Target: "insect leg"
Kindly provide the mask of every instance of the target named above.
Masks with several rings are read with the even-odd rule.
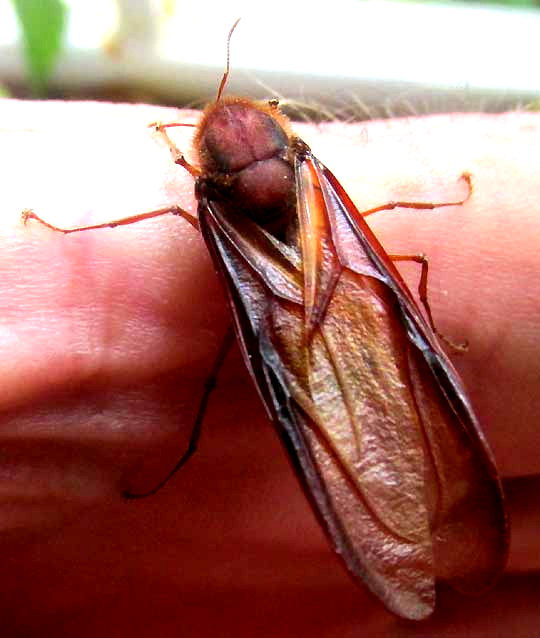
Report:
[[[155,132],[159,134],[162,139],[169,149],[174,163],[181,166],[195,178],[196,178],[200,175],[201,171],[186,160],[183,153],[173,142],[165,129],[180,126],[194,126],[190,124],[178,123],[173,122],[169,123],[154,122],[148,126],[154,128]]]
[[[457,352],[463,352],[467,350],[468,346],[467,342],[457,344],[436,329],[428,299],[427,292],[428,266],[428,261],[424,254],[418,254],[416,255],[388,255],[392,261],[412,261],[421,264],[422,269],[418,289],[420,300],[424,307],[428,318],[429,323],[435,334],[451,348]],[[379,206],[361,212],[362,217],[366,217],[371,214],[386,210],[392,210],[396,208],[405,208],[421,210],[432,210],[438,208],[463,205],[471,196],[473,187],[470,173],[463,173],[460,178],[467,184],[468,191],[465,197],[460,200],[449,202],[421,202],[399,201],[391,201]]]
[[[44,220],[40,217],[31,209],[25,209],[21,214],[25,226],[29,220],[32,219],[37,221],[51,230],[65,234],[90,230],[105,228],[114,228],[118,226],[133,224],[137,222],[167,214],[172,214],[182,217],[198,231],[199,227],[197,218],[175,204],[157,209],[101,223],[70,228],[64,228],[56,226]]]
[[[463,173],[460,178],[461,179],[466,182],[468,189],[467,195],[462,199],[457,201],[437,203],[429,202],[391,201],[379,206],[361,212],[361,215],[364,217],[380,211],[388,210],[392,210],[396,208],[405,208],[421,210],[430,210],[443,207],[463,205],[470,197],[472,193],[472,186],[471,175],[468,173]]]
[[[412,261],[421,264],[421,274],[418,289],[419,298],[426,312],[428,319],[430,325],[435,334],[451,348],[457,352],[464,352],[468,349],[468,345],[467,341],[457,344],[438,331],[435,325],[428,299],[427,287],[429,266],[427,257],[423,254],[417,254],[415,255],[387,255],[393,261]]]
[[[153,495],[166,484],[169,480],[189,459],[196,450],[199,442],[203,420],[207,407],[209,398],[212,391],[215,387],[217,377],[235,337],[232,324],[229,324],[227,331],[224,337],[210,373],[205,382],[204,391],[199,406],[195,421],[186,450],[172,469],[155,487],[148,491],[141,493],[126,491],[123,492],[123,497],[130,500],[148,497]]]

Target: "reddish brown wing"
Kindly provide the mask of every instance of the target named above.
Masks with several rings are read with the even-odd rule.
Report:
[[[199,221],[203,235],[224,279],[245,361],[273,420],[283,438],[317,514],[351,572],[362,579],[390,610],[406,618],[421,619],[434,611],[436,578],[444,578],[465,591],[479,591],[487,587],[504,567],[507,550],[507,527],[501,488],[490,453],[456,373],[420,313],[399,274],[333,175],[307,151],[295,159],[300,246],[285,245],[243,216],[227,213],[213,201],[200,201]]]

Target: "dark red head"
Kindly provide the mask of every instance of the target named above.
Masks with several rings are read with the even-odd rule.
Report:
[[[295,188],[293,171],[289,158],[289,139],[287,121],[274,104],[258,103],[246,99],[230,97],[208,106],[202,118],[195,136],[194,143],[202,173],[201,178],[214,190],[228,200],[238,211],[242,211],[261,224],[294,205]]]

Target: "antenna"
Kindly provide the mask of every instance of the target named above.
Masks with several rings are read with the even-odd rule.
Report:
[[[230,43],[232,35],[241,18],[238,18],[233,25],[230,30],[227,39],[226,68],[221,81],[217,94],[216,99],[216,103],[220,101],[229,75],[230,67]]]

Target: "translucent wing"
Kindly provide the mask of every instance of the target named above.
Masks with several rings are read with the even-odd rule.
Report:
[[[199,224],[225,284],[244,358],[269,413],[285,443],[314,509],[350,571],[362,580],[395,614],[414,619],[426,618],[434,609],[436,579],[445,579],[461,590],[475,592],[487,588],[505,565],[508,537],[502,494],[494,463],[456,372],[440,348],[401,277],[334,176],[308,153],[295,156],[298,241],[284,244],[244,216],[226,213],[218,203],[204,199],[200,202]]]

